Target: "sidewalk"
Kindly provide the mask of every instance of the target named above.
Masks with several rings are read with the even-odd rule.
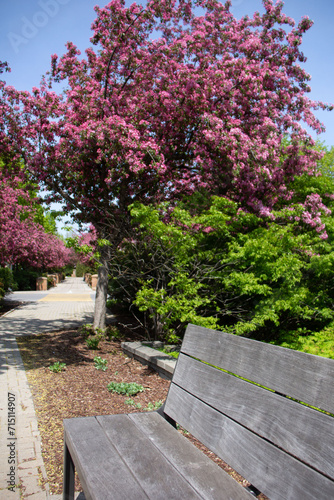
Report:
[[[26,302],[0,318],[0,475],[0,500],[18,500],[22,498],[32,500],[60,500],[62,496],[50,494],[48,484],[44,491],[39,484],[41,478],[47,481],[41,450],[41,440],[38,428],[32,397],[15,337],[75,327],[83,323],[92,323],[93,319],[95,294],[81,278],[67,278],[64,282],[47,292],[15,292],[11,294],[9,300]],[[13,485],[12,491],[7,488]],[[78,500],[85,497],[79,495]]]

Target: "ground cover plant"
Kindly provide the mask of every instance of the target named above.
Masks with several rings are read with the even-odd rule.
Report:
[[[53,373],[58,373],[62,371],[66,368],[66,363],[61,362],[57,361],[55,362],[49,366],[50,371],[55,372]]]
[[[95,368],[99,370],[106,371],[107,367],[107,360],[100,357],[101,356],[98,356],[94,357],[94,364]]]
[[[111,392],[119,394],[123,394],[129,396],[134,396],[140,392],[144,392],[144,387],[140,384],[138,384],[134,382],[116,382],[112,381],[107,385],[107,389]]]

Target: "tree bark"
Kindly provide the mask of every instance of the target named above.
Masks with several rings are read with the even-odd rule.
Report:
[[[106,325],[106,305],[108,290],[109,261],[109,253],[110,247],[106,245],[101,248],[101,254],[100,265],[98,269],[98,278],[96,290],[95,306],[94,315],[94,319],[93,326],[94,330],[98,328],[105,329]]]

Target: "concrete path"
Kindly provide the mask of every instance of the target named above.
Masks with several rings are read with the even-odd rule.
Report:
[[[67,278],[64,282],[47,292],[15,292],[9,295],[9,301],[24,301],[24,304],[6,314],[0,318],[0,500],[18,500],[22,498],[32,500],[59,500],[62,496],[50,494],[48,484],[44,491],[40,485],[40,479],[47,480],[41,450],[41,439],[38,428],[32,397],[23,364],[15,338],[19,336],[71,328],[84,323],[92,323],[93,318],[95,294],[84,282],[82,278]],[[82,499],[84,495],[79,495],[78,499]]]

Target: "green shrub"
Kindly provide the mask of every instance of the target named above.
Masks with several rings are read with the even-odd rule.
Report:
[[[280,346],[316,355],[334,359],[334,325],[332,324],[326,328],[318,332],[310,332],[300,328],[295,331],[290,331],[282,334],[279,340],[273,343]]]
[[[13,273],[10,268],[4,267],[0,267],[0,280],[2,284],[1,288],[6,292],[9,290],[17,290],[17,284],[14,279],[13,274]]]
[[[79,330],[80,334],[85,338],[89,337],[89,336],[94,334],[93,324],[85,324],[81,326]]]
[[[17,290],[23,291],[36,290],[36,282],[37,278],[41,276],[41,272],[31,268],[26,268],[16,267],[13,271],[13,277],[17,287]]]
[[[94,274],[94,270],[89,266],[80,262],[78,262],[76,266],[76,277],[82,277],[87,273],[89,273]]]

